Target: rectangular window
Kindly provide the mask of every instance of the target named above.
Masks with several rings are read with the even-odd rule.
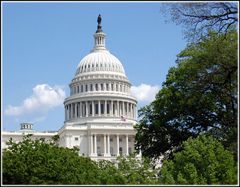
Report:
[[[81,85],[81,92],[83,92],[83,85]]]
[[[104,114],[104,104],[101,104],[101,114]]]
[[[75,137],[75,141],[78,141],[78,137]]]
[[[95,85],[95,90],[98,91],[98,84]]]
[[[98,114],[98,104],[95,104],[95,114]]]
[[[87,93],[88,89],[88,85],[85,85],[85,90]]]
[[[101,84],[101,89],[103,92],[103,84]]]
[[[106,84],[106,90],[109,91],[109,84]]]
[[[94,85],[90,84],[90,91],[93,91],[93,86]]]

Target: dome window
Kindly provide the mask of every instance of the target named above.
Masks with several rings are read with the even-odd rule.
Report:
[[[93,91],[93,86],[94,85],[90,84],[90,91]]]
[[[95,90],[98,91],[98,84],[95,84]]]

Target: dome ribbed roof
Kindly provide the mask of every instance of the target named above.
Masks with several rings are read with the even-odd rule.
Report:
[[[83,58],[80,62],[77,68],[76,75],[86,73],[93,72],[106,71],[116,73],[120,73],[125,75],[125,72],[123,66],[119,60],[118,58],[117,58],[108,51],[106,50],[97,50],[92,52]]]
[[[102,30],[101,25],[101,20],[99,20],[97,29],[98,28],[95,34],[94,35],[94,47],[90,54],[89,54],[83,58],[80,62],[77,67],[77,72],[76,70],[75,76],[79,76],[83,74],[96,73],[103,72],[115,74],[121,74],[125,76],[126,78],[125,72],[123,66],[120,61],[105,48],[105,34]]]

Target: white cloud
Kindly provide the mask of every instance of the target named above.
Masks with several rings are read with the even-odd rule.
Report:
[[[16,106],[8,105],[6,111],[5,109],[5,114],[9,116],[20,116],[29,113],[44,113],[48,112],[49,109],[56,107],[63,104],[63,102],[66,96],[66,94],[63,88],[59,86],[56,86],[52,87],[46,84],[39,84],[41,85],[36,85],[33,89],[33,93],[30,97],[26,98],[20,106]]]
[[[145,84],[142,84],[138,86],[132,86],[131,88],[131,92],[134,97],[136,97],[137,101],[142,102],[152,102],[155,98],[155,96],[160,89],[161,88],[157,85],[153,86]]]

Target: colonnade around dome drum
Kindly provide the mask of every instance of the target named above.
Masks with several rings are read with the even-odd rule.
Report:
[[[93,100],[76,102],[70,103],[65,105],[65,121],[85,117],[97,117],[101,116],[110,117],[122,117],[130,119],[135,119],[136,117],[136,104],[133,102],[118,100],[111,100],[107,99],[109,100]]]
[[[101,82],[102,81],[96,82],[89,81],[85,83],[75,83],[75,84],[71,86],[70,93],[70,95],[79,94],[77,93],[92,92],[97,92],[101,91],[112,92],[118,92],[123,93],[130,94],[130,84],[117,81]]]

